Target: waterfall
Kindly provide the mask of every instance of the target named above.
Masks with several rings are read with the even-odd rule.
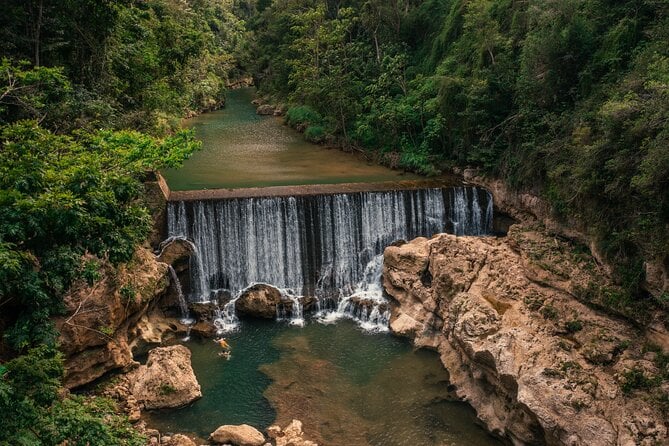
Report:
[[[300,296],[295,295],[293,290],[285,290],[281,289],[282,302],[290,302],[290,310],[287,312],[285,303],[279,304],[277,307],[277,320],[282,321],[286,321],[295,326],[304,326],[304,313],[302,301],[300,300]]]
[[[195,322],[190,316],[187,302],[182,290],[181,284],[176,272],[172,266],[173,265],[168,265],[168,269],[171,277],[171,282],[174,287],[177,294],[177,302],[180,310],[181,316],[180,322],[185,325],[190,326]]]
[[[486,190],[470,187],[289,197],[228,199],[214,201],[172,202],[168,204],[168,232],[171,237],[185,237],[194,243],[194,254],[191,259],[191,288],[188,298],[192,301],[209,301],[215,292],[224,290],[234,296],[253,283],[269,283],[278,288],[294,290],[296,295],[314,295],[323,299],[329,297],[337,301],[343,296],[351,295],[363,276],[368,263],[393,241],[431,235],[441,232],[450,232],[460,235],[482,235],[488,233],[492,227],[491,196]]]
[[[356,320],[362,328],[368,331],[387,331],[390,314],[388,302],[383,293],[382,281],[383,261],[383,255],[378,255],[371,260],[366,267],[362,280],[356,285],[353,294],[341,298],[336,308],[332,311],[319,311],[318,318],[320,322],[328,324],[333,323],[340,319],[345,318]]]

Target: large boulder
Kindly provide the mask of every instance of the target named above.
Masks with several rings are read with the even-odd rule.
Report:
[[[240,425],[223,425],[216,429],[211,435],[211,439],[214,443],[221,444],[231,444],[235,446],[261,446],[265,444],[265,437],[261,432],[251,426],[244,424]]]
[[[669,382],[645,356],[652,357],[642,349],[647,342],[635,327],[581,302],[588,290],[617,291],[593,258],[584,255],[567,243],[550,236],[541,227],[513,225],[507,238],[464,237],[442,234],[429,239],[419,238],[405,245],[386,248],[384,256],[384,288],[394,299],[390,324],[392,332],[413,337],[416,345],[436,348],[458,395],[471,404],[488,429],[508,438],[515,444],[577,445],[594,444],[605,446],[666,444],[669,439],[667,421],[653,398],[669,398]],[[622,392],[628,378],[641,374],[649,380],[662,381],[652,391]]]
[[[146,409],[155,409],[181,407],[201,397],[202,393],[191,365],[191,351],[181,345],[174,346],[155,348],[149,352],[147,363],[131,373],[129,379],[132,384],[131,393]]]
[[[277,313],[277,306],[282,302],[282,296],[279,290],[269,285],[263,284],[257,284],[244,291],[236,303],[236,308],[239,313],[259,318],[274,319]]]

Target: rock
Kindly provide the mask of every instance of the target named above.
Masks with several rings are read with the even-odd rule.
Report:
[[[128,369],[136,364],[129,346],[135,333],[134,328],[138,322],[168,289],[167,265],[157,261],[154,255],[147,249],[139,248],[129,263],[116,268],[109,264],[91,257],[87,260],[101,262],[100,277],[92,286],[82,280],[75,283],[63,300],[67,314],[54,320],[60,334],[59,343],[64,354],[66,371],[63,384],[70,389],[89,383],[114,369]]]
[[[207,302],[203,303],[197,302],[191,302],[188,306],[190,312],[193,317],[200,321],[213,321],[216,317],[215,315],[218,308],[217,304],[214,302]]]
[[[191,365],[191,351],[181,345],[155,348],[149,352],[147,363],[131,373],[129,379],[132,384],[131,391],[132,395],[148,409],[172,408],[183,406],[201,397],[201,391]]]
[[[212,323],[204,322],[198,322],[191,327],[191,333],[196,334],[199,336],[207,338],[212,338],[216,336],[216,327]]]
[[[647,342],[632,325],[588,307],[575,298],[576,291],[588,284],[616,289],[593,259],[584,260],[566,243],[548,235],[539,227],[513,225],[507,238],[458,237],[444,234],[429,239],[419,238],[404,245],[385,248],[383,279],[385,290],[392,297],[390,329],[395,333],[412,337],[416,346],[430,346],[438,351],[458,395],[471,404],[488,429],[508,438],[513,444],[595,444],[603,446],[643,444],[665,444],[669,438],[664,417],[648,395],[636,397],[622,394],[620,383],[627,370],[640,369],[648,376],[659,376],[660,371],[652,368],[652,358],[644,359],[641,347]]]
[[[261,432],[251,426],[244,424],[240,425],[223,425],[216,429],[210,436],[211,440],[218,444],[225,444],[229,443],[236,446],[263,446],[265,443],[265,438]]]
[[[277,312],[277,306],[282,302],[282,296],[279,290],[271,286],[263,284],[257,284],[244,291],[236,303],[236,308],[239,313],[260,318],[275,319]]]
[[[256,113],[259,115],[266,115],[264,116],[274,115],[275,109],[275,107],[271,105],[267,104],[262,104],[264,105],[259,105],[257,109],[256,108]]]
[[[158,261],[168,264],[173,266],[178,273],[188,269],[190,257],[193,255],[193,244],[185,239],[169,239],[165,244],[161,245],[161,250],[158,256]]]
[[[294,419],[286,427],[282,429],[278,426],[274,425],[268,428],[268,436],[275,440],[275,446],[318,446],[317,443],[304,439],[304,433],[302,429],[302,422]]]
[[[281,104],[279,105],[277,105],[274,111],[273,115],[276,116],[283,116],[285,115],[287,111],[287,107],[285,105]]]
[[[196,443],[188,437],[184,435],[180,434],[176,434],[170,437],[169,441],[163,441],[168,446],[196,446]]]

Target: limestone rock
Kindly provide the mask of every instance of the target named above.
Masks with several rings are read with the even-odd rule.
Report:
[[[202,396],[200,388],[191,365],[191,351],[181,345],[174,346],[156,348],[150,351],[146,365],[140,366],[137,370],[133,371],[129,379],[132,384],[131,394],[148,409],[172,408],[184,406]]]
[[[274,425],[268,428],[268,436],[275,440],[276,446],[318,446],[318,444],[304,438],[304,433],[302,429],[302,422],[294,419],[286,427],[282,429],[278,426]]]
[[[275,107],[269,104],[262,104],[264,105],[259,105],[256,110],[257,115],[266,115],[264,116],[274,115],[275,111]]]
[[[415,345],[437,348],[458,395],[472,405],[488,429],[508,438],[515,444],[577,445],[594,444],[603,446],[664,444],[669,440],[667,421],[649,398],[623,395],[619,384],[627,371],[642,368],[647,376],[661,376],[660,371],[650,367],[652,361],[643,358],[641,347],[646,342],[633,326],[583,305],[574,295],[587,284],[614,287],[592,259],[585,259],[563,242],[551,237],[537,227],[513,225],[507,238],[458,237],[444,234],[429,239],[419,238],[404,245],[387,247],[384,256],[384,287],[393,300],[390,327],[393,332],[412,337]]]
[[[135,365],[129,344],[132,340],[135,325],[167,290],[169,283],[167,276],[167,265],[159,262],[149,250],[140,247],[128,264],[115,268],[101,261],[100,278],[91,286],[83,280],[74,284],[64,299],[67,314],[54,320],[60,334],[59,341],[65,357],[66,374],[63,383],[69,389],[86,384],[115,369],[127,369]]]
[[[196,446],[196,443],[188,437],[184,435],[180,434],[176,434],[170,437],[169,441],[164,441],[163,445],[164,444],[167,446]]]
[[[193,253],[193,244],[186,240],[177,238],[173,239],[169,239],[166,243],[161,246],[161,250],[158,256],[158,261],[168,264],[173,266],[178,273],[188,268],[188,262]]]
[[[244,424],[240,425],[223,425],[216,429],[210,436],[212,441],[218,444],[231,444],[237,446],[263,446],[265,443],[265,438],[263,434],[251,426]]]
[[[281,302],[282,299],[281,292],[277,289],[271,286],[263,284],[257,284],[244,291],[236,303],[236,308],[239,313],[260,318],[273,319],[276,317],[277,307]]]

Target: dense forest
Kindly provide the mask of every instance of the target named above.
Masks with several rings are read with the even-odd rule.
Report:
[[[642,301],[643,259],[654,259],[669,265],[669,5],[663,1],[562,0],[558,1],[470,0],[390,0],[316,1],[276,0],[262,9],[249,27],[255,31],[258,86],[263,92],[295,105],[287,114],[288,123],[306,128],[305,136],[315,141],[332,140],[345,147],[362,150],[390,166],[432,174],[457,166],[472,166],[506,180],[512,187],[533,191],[549,201],[559,217],[579,222],[598,243],[627,292],[606,297],[610,306],[637,316],[649,307],[669,306],[669,295],[654,301]]]
[[[136,247],[145,241],[151,225],[141,185],[151,171],[178,165],[200,146],[190,132],[178,130],[181,117],[220,106],[228,79],[238,76],[237,54],[243,55],[247,32],[242,18],[250,6],[210,0],[174,1],[13,0],[4,2],[0,19],[0,268],[1,359],[15,358],[0,365],[0,412],[3,416],[0,443],[16,445],[55,444],[138,445],[146,442],[115,411],[111,400],[74,396],[63,399],[59,390],[64,366],[56,345],[57,335],[49,318],[64,311],[62,298],[75,278],[95,281],[102,263],[118,264],[130,260]]]
[[[505,180],[515,188],[531,190],[549,200],[558,216],[580,222],[598,242],[627,292],[610,296],[609,304],[618,310],[669,307],[669,295],[653,300],[641,292],[644,258],[669,263],[669,5],[664,0],[425,0],[5,0],[0,17],[0,302],[2,345],[0,369],[0,408],[5,424],[0,432],[0,444],[98,444],[143,444],[107,400],[58,395],[63,366],[50,318],[62,311],[62,298],[75,277],[94,281],[100,264],[85,258],[118,264],[127,261],[151,229],[148,211],[142,200],[142,184],[151,170],[177,166],[199,147],[191,132],[179,130],[180,118],[222,106],[227,83],[252,73],[262,94],[290,105],[286,121],[305,130],[308,139],[363,151],[382,163],[431,175],[456,167],[472,166]]]

